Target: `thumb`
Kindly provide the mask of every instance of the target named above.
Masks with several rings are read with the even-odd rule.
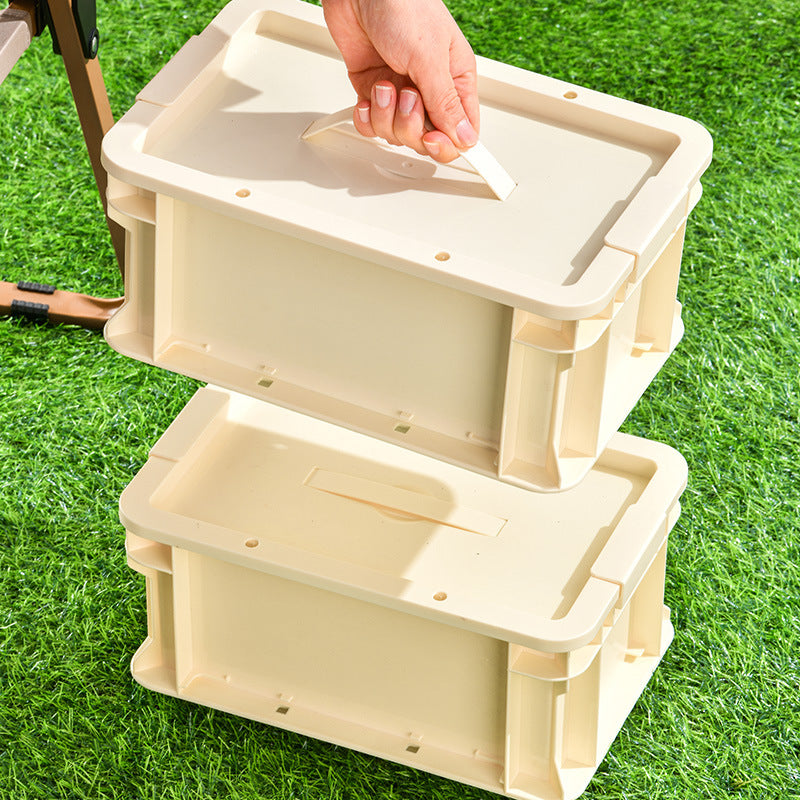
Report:
[[[450,138],[457,148],[464,150],[469,148],[478,142],[477,123],[477,81],[475,72],[464,72],[454,80],[448,65],[435,64],[420,69],[418,76],[410,76],[420,92],[425,109],[432,124]]]

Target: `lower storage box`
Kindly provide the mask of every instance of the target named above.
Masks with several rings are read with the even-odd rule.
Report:
[[[149,460],[122,495],[121,508],[130,565],[147,577],[148,637],[131,662],[135,679],[148,688],[370,753],[515,798],[575,798],[583,791],[673,637],[663,598],[667,534],[677,518],[687,470],[682,457],[668,446],[617,433],[593,470],[576,488],[557,494],[535,493],[321,421],[222,390],[200,389],[153,449]]]

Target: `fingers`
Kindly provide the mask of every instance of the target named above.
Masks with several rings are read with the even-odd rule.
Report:
[[[448,137],[456,147],[463,150],[473,146],[478,140],[478,119],[477,82],[475,69],[464,69],[455,76],[451,74],[450,68],[444,68],[440,66],[426,65],[420,70],[416,80],[429,117],[434,126]],[[466,60],[467,66],[474,64],[474,55],[471,62]]]
[[[356,130],[363,136],[371,138],[377,135],[374,130],[371,123],[370,100],[359,100],[355,107],[353,120]]]
[[[433,131],[425,134],[422,141],[428,155],[435,160],[441,163],[448,163],[459,157],[460,153],[453,143],[451,139],[441,131]]]
[[[372,87],[371,102],[371,124],[377,135],[391,144],[398,145],[402,143],[396,135],[394,129],[394,121],[396,113],[397,97],[397,91],[394,85],[388,82],[379,82]]]
[[[401,141],[419,152],[424,152],[420,146],[424,131],[424,109],[418,92],[412,88],[406,87],[401,90],[398,96],[397,108],[394,120],[394,130],[396,135]]]
[[[427,155],[442,163],[446,163],[458,157],[459,153],[447,136],[438,132],[428,132],[425,126],[425,110],[419,92],[412,88],[407,87],[400,90],[394,122],[394,133],[400,141],[423,155]]]
[[[391,82],[381,81],[372,86],[369,100],[362,99],[357,103],[353,118],[354,125],[361,134],[368,137],[379,137],[394,145],[406,145],[422,155],[427,155],[442,163],[446,163],[458,157],[458,151],[449,138],[439,131],[426,132],[425,123],[425,110],[419,92],[410,87],[404,87],[399,92]]]

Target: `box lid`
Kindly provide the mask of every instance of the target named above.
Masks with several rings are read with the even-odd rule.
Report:
[[[689,192],[711,159],[711,139],[703,127],[689,120],[485,59],[478,59],[482,119],[481,140],[519,185],[505,201],[498,200],[462,160],[443,167],[412,152],[360,138],[350,126],[336,126],[304,142],[300,137],[311,123],[352,103],[355,96],[319,8],[294,0],[233,0],[201,35],[192,39],[140,93],[136,103],[104,139],[103,161],[112,176],[147,190],[162,193],[342,252],[546,317],[575,320],[601,311],[631,271],[630,254],[640,254],[668,221],[686,215]]]
[[[124,492],[120,506],[121,520],[131,533],[154,541],[548,652],[565,652],[591,642],[612,610],[624,606],[663,543],[676,518],[677,500],[686,483],[686,463],[670,447],[618,433],[596,466],[576,488],[557,494],[533,493],[348,430],[224,390],[200,389],[152,450],[150,459]]]

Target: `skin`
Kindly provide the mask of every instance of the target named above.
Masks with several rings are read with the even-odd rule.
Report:
[[[477,142],[479,127],[476,64],[472,49],[441,0],[322,0],[328,28],[344,59],[350,80],[358,96],[353,121],[357,130],[364,136],[382,138],[393,144],[407,146],[442,163],[448,163]]]

